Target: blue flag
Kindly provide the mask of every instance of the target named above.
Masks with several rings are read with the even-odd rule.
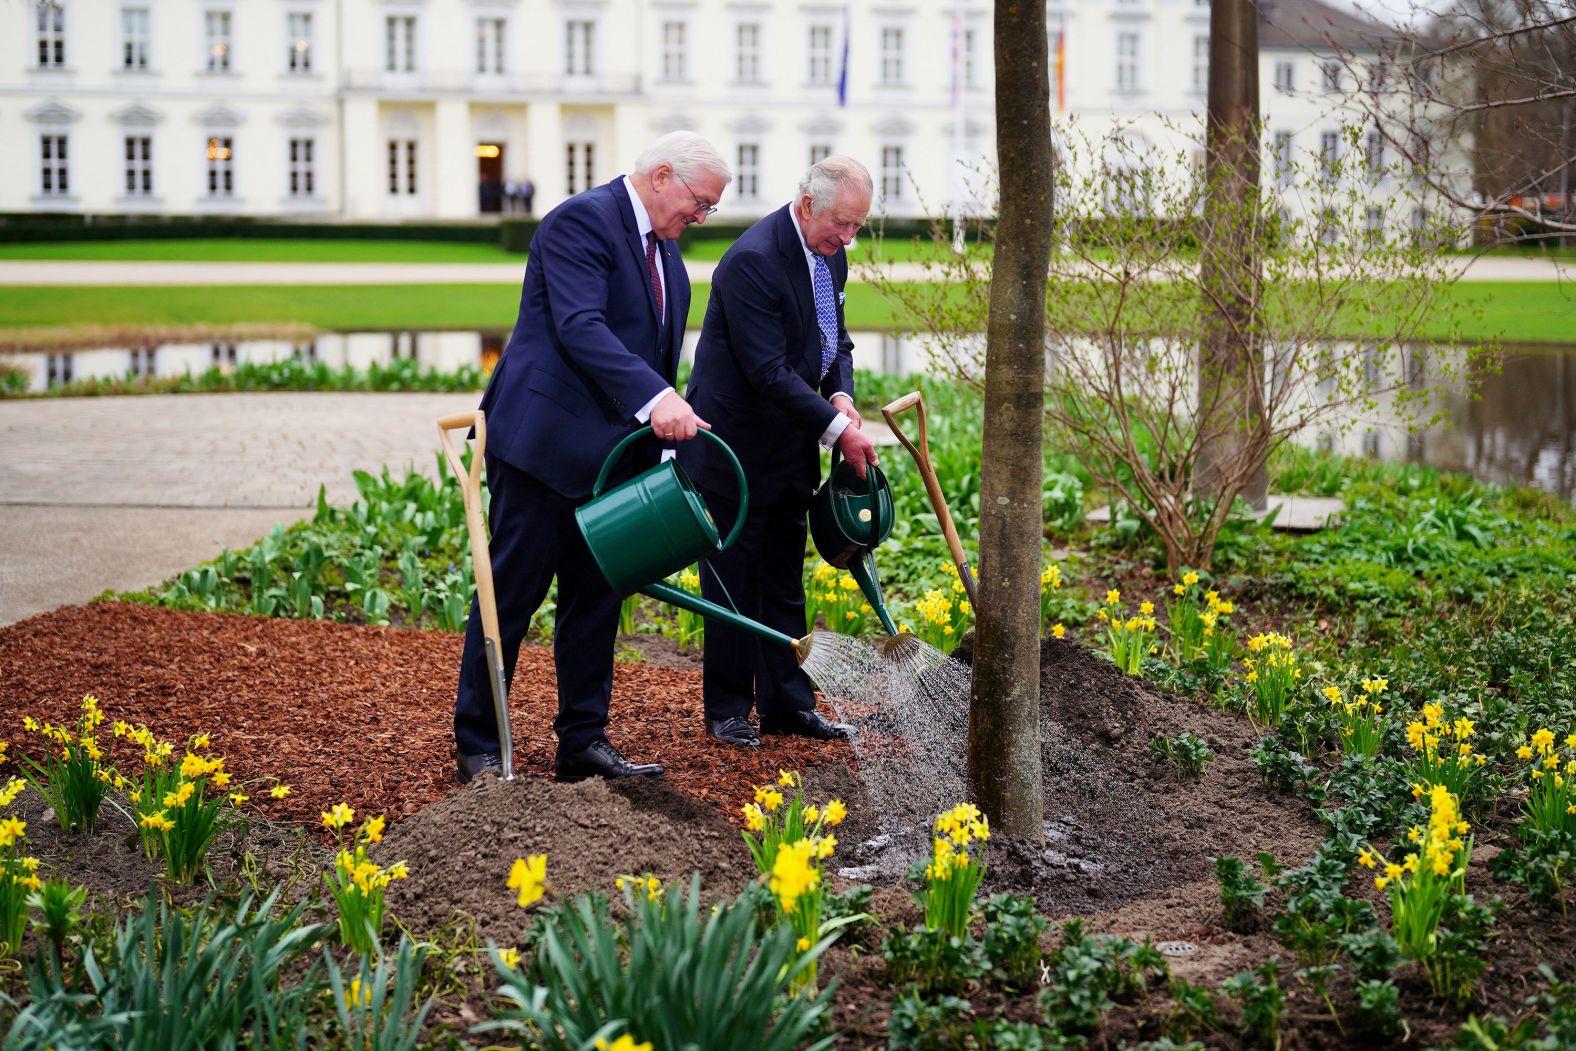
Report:
[[[841,67],[838,85],[838,107],[845,107],[847,102],[848,69],[849,53],[849,16],[848,7],[845,3],[844,46],[843,44]]]

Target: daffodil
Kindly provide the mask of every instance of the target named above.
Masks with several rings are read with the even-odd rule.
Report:
[[[520,907],[528,907],[544,897],[546,885],[546,854],[537,854],[525,859],[517,858],[513,863],[507,882],[508,889],[517,891],[517,902]]]

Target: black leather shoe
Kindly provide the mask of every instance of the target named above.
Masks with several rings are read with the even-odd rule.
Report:
[[[602,739],[595,742],[580,752],[558,758],[555,763],[555,779],[560,782],[577,782],[593,777],[600,777],[612,779],[641,776],[660,777],[664,775],[663,767],[655,763],[641,764],[630,763],[608,740]]]
[[[461,784],[466,784],[483,771],[491,771],[497,776],[502,776],[502,762],[500,753],[462,754],[456,753],[457,765],[457,777]]]
[[[847,724],[832,722],[813,710],[797,711],[773,717],[762,717],[760,729],[761,734],[778,735],[791,735],[820,740],[847,740],[853,736],[853,727]]]
[[[710,736],[724,743],[744,747],[759,747],[761,742],[757,732],[745,717],[731,717],[722,719],[705,719],[707,732]]]

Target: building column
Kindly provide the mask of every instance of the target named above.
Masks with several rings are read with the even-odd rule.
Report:
[[[386,148],[381,137],[377,101],[370,97],[347,97],[342,102],[340,126],[336,129],[341,155],[335,161],[340,173],[340,183],[335,188],[340,214],[346,218],[360,219],[376,217],[381,214],[381,203],[386,194],[387,167]]]
[[[432,154],[435,217],[443,219],[475,218],[479,209],[477,160],[474,152],[475,144],[469,103],[462,99],[443,99],[436,103],[434,117],[434,146]]]
[[[557,102],[533,101],[527,106],[524,172],[535,184],[536,190],[534,205],[535,214],[540,217],[566,197],[566,166],[562,128],[562,112]]]

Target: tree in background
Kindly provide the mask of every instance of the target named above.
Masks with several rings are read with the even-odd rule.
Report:
[[[1429,0],[1413,4],[1411,28],[1375,37],[1371,54],[1343,44],[1332,48],[1348,68],[1356,100],[1383,141],[1438,199],[1434,206],[1452,208],[1463,226],[1471,223],[1481,244],[1576,233],[1576,25],[1576,10],[1568,0]]]
[[[1045,366],[1045,284],[1053,221],[1047,24],[1044,3],[1001,0],[994,8],[996,122],[1001,191],[986,311],[984,370],[985,428],[981,461],[980,572],[968,739],[968,774],[975,801],[1000,831],[1044,841],[1039,709],[1040,621],[1039,593],[1042,556],[1042,415]]]
[[[1458,344],[1462,308],[1447,296],[1457,263],[1436,246],[1451,239],[1447,225],[1416,231],[1411,220],[1419,197],[1400,162],[1379,171],[1357,145],[1363,130],[1347,127],[1345,148],[1307,159],[1272,150],[1269,176],[1258,195],[1206,202],[1211,176],[1200,174],[1186,150],[1159,156],[1121,128],[1092,140],[1071,123],[1058,129],[1054,222],[1059,246],[1048,266],[1044,414],[1049,442],[1078,461],[1110,496],[1113,520],[1153,536],[1171,570],[1208,567],[1220,532],[1268,455],[1288,439],[1333,444],[1355,429],[1425,427],[1437,421],[1443,389],[1470,386],[1492,351]],[[1200,246],[1221,234],[1249,230],[1263,249],[1245,291],[1258,302],[1251,334],[1261,381],[1256,443],[1240,442],[1213,462],[1217,491],[1202,498],[1195,487],[1209,419],[1218,418],[1220,388],[1200,383],[1202,361],[1215,323],[1221,269],[1202,266]],[[980,258],[937,251],[923,282],[898,282],[875,266],[866,273],[926,340],[936,369],[979,388],[988,382],[985,324],[997,290]],[[950,244],[950,231],[937,227],[937,246]],[[988,427],[1002,422],[987,405]]]
[[[1260,314],[1263,302],[1260,262],[1265,231],[1262,209],[1257,206],[1260,188],[1260,128],[1257,6],[1250,0],[1212,0],[1210,11],[1208,90],[1205,124],[1206,157],[1199,287],[1203,295],[1204,336],[1199,357],[1199,446],[1194,487],[1195,499],[1212,500],[1228,509],[1239,492],[1254,509],[1264,509],[1267,495],[1267,458]]]

